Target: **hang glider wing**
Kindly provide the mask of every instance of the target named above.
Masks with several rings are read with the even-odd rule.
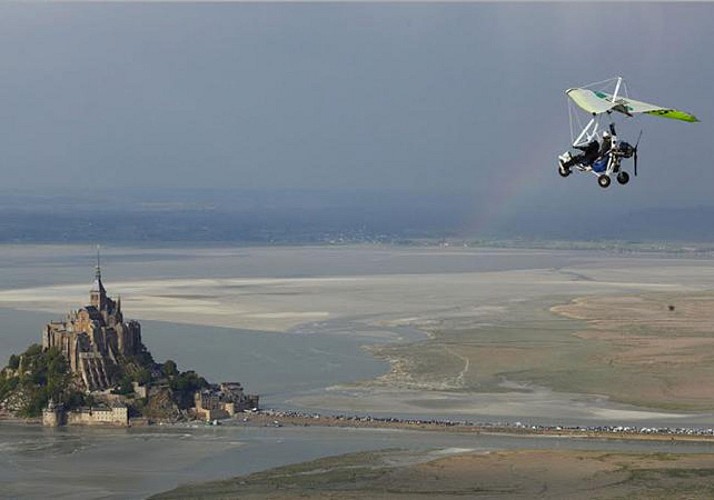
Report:
[[[614,98],[614,96],[608,93],[581,88],[574,88],[566,90],[566,93],[578,106],[587,112],[593,114],[599,114],[612,111],[616,111],[631,116],[634,114],[646,114],[689,122],[698,122],[699,120],[693,115],[683,111],[672,109],[627,98],[621,97]]]
[[[581,108],[587,112],[593,114],[600,114],[612,110],[615,106],[614,102],[609,101],[604,97],[608,94],[599,93],[588,89],[578,88],[572,88],[567,90],[566,89],[566,94]]]

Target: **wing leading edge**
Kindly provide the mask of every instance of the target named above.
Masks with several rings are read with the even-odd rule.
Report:
[[[616,111],[630,116],[641,113],[689,122],[698,122],[699,120],[692,114],[679,110],[668,108],[631,99],[622,97],[613,98],[614,96],[608,93],[579,88],[566,89],[566,93],[578,106],[587,112],[593,114],[599,114],[611,111]]]

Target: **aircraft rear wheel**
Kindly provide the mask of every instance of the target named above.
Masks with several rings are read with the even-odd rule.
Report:
[[[598,183],[602,188],[606,188],[610,185],[611,181],[610,177],[607,175],[603,174],[598,177]]]
[[[628,173],[624,171],[622,171],[618,173],[617,177],[616,177],[618,182],[622,185],[624,185],[628,183],[630,178]]]

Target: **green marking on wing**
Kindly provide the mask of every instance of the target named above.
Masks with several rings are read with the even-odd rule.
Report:
[[[687,113],[683,111],[672,109],[660,109],[658,110],[647,111],[646,114],[684,121],[687,122],[697,122],[699,121],[694,115]]]

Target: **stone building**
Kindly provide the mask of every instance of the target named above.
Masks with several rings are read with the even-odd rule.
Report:
[[[120,361],[130,356],[141,353],[144,349],[141,340],[141,326],[136,320],[124,321],[120,299],[114,301],[107,294],[102,282],[100,268],[97,264],[94,282],[90,294],[89,305],[69,313],[64,321],[53,321],[46,325],[42,337],[43,348],[58,347],[69,362],[70,367],[89,391],[104,390],[117,384],[117,374],[121,372],[119,368]]]
[[[242,385],[237,382],[225,382],[196,392],[194,396],[195,410],[196,416],[206,420],[210,420],[231,417],[237,413],[249,410],[257,409],[259,404],[259,395],[245,394]]]
[[[43,425],[47,427],[59,427],[65,425],[109,426],[116,427],[114,426],[129,427],[128,409],[126,405],[116,403],[108,406],[93,407],[86,407],[68,411],[60,404],[54,404],[51,400],[47,408],[43,410],[42,421]]]
[[[128,409],[126,405],[118,404],[114,404],[107,407],[83,408],[73,411],[67,412],[66,418],[67,424],[72,425],[118,426],[125,427],[129,426]]]

